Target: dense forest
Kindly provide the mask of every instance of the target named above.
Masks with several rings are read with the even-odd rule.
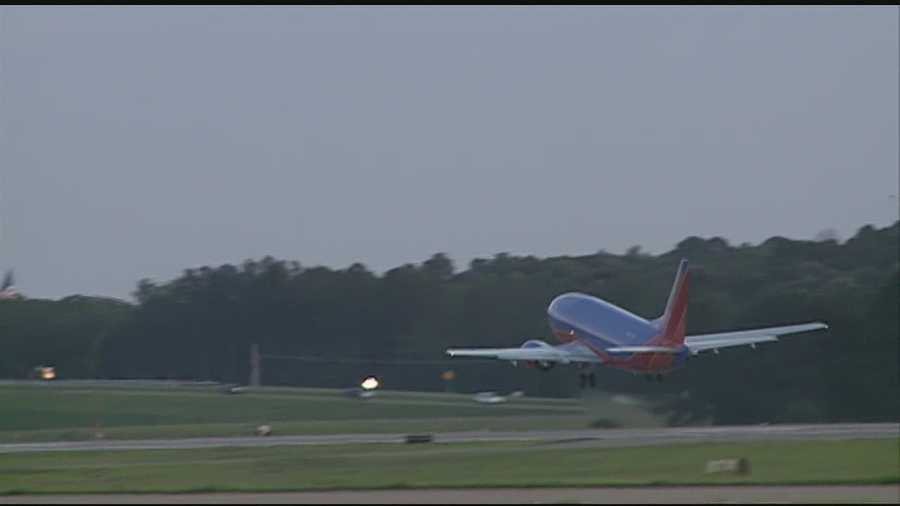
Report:
[[[635,246],[622,256],[601,251],[593,255],[544,258],[504,254],[472,261],[466,270],[457,271],[448,256],[439,253],[417,265],[403,265],[377,276],[360,263],[336,270],[269,258],[188,270],[171,282],[139,281],[133,302],[77,296],[57,300],[0,301],[0,377],[23,378],[37,364],[53,364],[62,378],[165,378],[247,383],[250,345],[257,343],[263,354],[263,383],[347,388],[366,374],[378,374],[386,388],[472,392],[522,390],[531,395],[569,396],[578,394],[577,370],[560,366],[546,372],[498,363],[445,357],[445,348],[468,346],[517,346],[527,339],[550,339],[545,310],[551,298],[565,291],[579,291],[598,296],[648,318],[661,314],[679,259],[689,258],[693,274],[687,322],[689,334],[821,320],[830,324],[830,331],[784,337],[780,343],[723,350],[719,355],[700,355],[659,384],[616,370],[598,370],[598,387],[607,391],[653,395],[673,425],[709,420],[715,423],[802,422],[899,420],[900,410],[898,375],[900,329],[899,222],[882,229],[866,226],[845,242],[826,237],[811,241],[773,237],[760,244],[733,246],[721,238],[688,237],[664,255],[648,255]],[[440,374],[453,370],[456,378],[446,383]]]

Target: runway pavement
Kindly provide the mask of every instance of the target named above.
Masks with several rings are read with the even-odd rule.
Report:
[[[497,503],[519,504],[532,503],[651,504],[658,503],[681,504],[716,503],[894,503],[900,502],[900,485],[874,485],[852,486],[827,485],[823,486],[744,486],[666,487],[604,487],[525,489],[439,489],[306,492],[185,494],[146,494],[43,495],[0,497],[0,504],[275,504],[476,504]]]
[[[767,425],[645,429],[609,429],[496,432],[490,431],[433,433],[433,441],[437,443],[524,441],[548,444],[583,445],[606,447],[649,446],[688,443],[733,442],[761,440],[795,440],[900,438],[900,422],[869,424]],[[407,434],[336,434],[330,435],[195,438],[146,440],[100,440],[73,442],[0,444],[0,453],[48,452],[53,451],[91,451],[212,448],[217,447],[253,447],[383,443],[403,443]],[[277,433],[278,427],[276,422],[272,429]]]

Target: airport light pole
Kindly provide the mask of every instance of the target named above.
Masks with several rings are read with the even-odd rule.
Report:
[[[252,387],[257,387],[261,386],[261,357],[258,344],[251,344],[250,353],[250,372],[249,385]]]

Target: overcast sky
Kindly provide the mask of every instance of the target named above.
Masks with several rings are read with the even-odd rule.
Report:
[[[543,256],[590,254],[602,249],[619,254],[635,243],[654,253],[666,252],[687,235],[722,236],[734,244],[756,243],[775,235],[808,240],[829,226],[846,239],[865,223],[883,227],[897,220],[898,166],[898,8],[889,6],[843,7],[332,7],[2,6],[0,22],[0,268],[15,267],[19,289],[33,297],[58,297],[77,293],[128,297],[141,277],[168,281],[186,268],[269,256],[340,269],[359,261],[377,272],[446,251],[461,270],[471,259],[505,252]]]

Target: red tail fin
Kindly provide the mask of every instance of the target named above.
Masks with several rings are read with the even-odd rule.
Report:
[[[658,345],[676,347],[683,345],[686,329],[686,317],[688,302],[689,274],[687,259],[682,259],[679,266],[663,315],[657,320],[662,334],[656,339]]]

